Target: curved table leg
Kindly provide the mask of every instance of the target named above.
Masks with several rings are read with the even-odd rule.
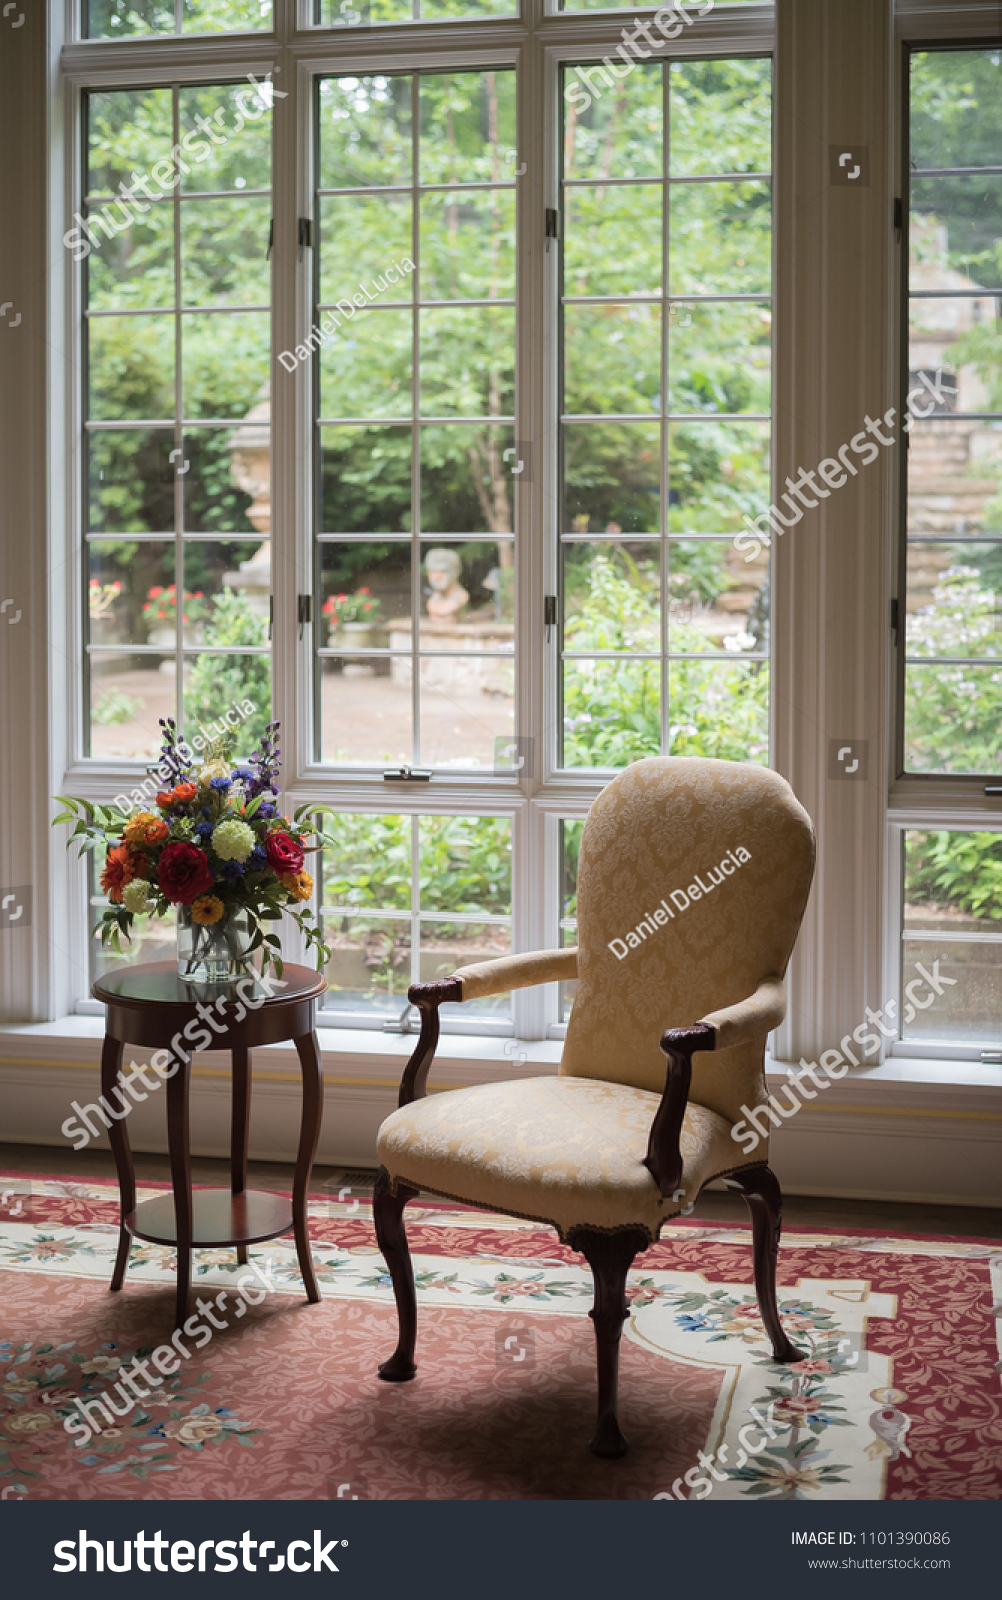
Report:
[[[311,1255],[307,1209],[307,1200],[310,1177],[320,1130],[323,1100],[322,1059],[315,1031],[294,1040],[301,1066],[303,1089],[303,1104],[300,1140],[294,1177],[293,1206],[294,1227],[298,1258],[308,1299],[313,1304],[321,1299]]]
[[[124,1120],[112,1117],[109,1132],[109,1139],[115,1162],[120,1191],[120,1225],[118,1250],[110,1287],[113,1292],[122,1288],[130,1250],[131,1236],[123,1223],[125,1216],[136,1209],[136,1185],[130,1146]],[[101,1067],[101,1094],[105,1104],[109,1109],[115,1105],[114,1091],[118,1085],[125,1044],[106,1035],[103,1045]]]
[[[245,1047],[231,1049],[231,1085],[232,1103],[231,1126],[231,1192],[235,1195],[245,1193],[249,1136],[251,1051]],[[237,1263],[246,1265],[248,1261],[247,1245],[237,1245]]]
[[[167,1109],[168,1139],[176,1230],[177,1277],[175,1328],[181,1329],[188,1315],[188,1302],[191,1274],[191,1257],[193,1238],[193,1207],[191,1183],[189,1131],[189,1091],[190,1057],[173,1047],[178,1069],[167,1081]]]

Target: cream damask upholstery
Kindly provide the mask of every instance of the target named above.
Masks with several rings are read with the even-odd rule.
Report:
[[[576,1226],[606,1231],[640,1227],[651,1237],[713,1177],[768,1161],[764,1144],[747,1157],[729,1133],[741,1112],[767,1100],[763,1060],[767,1033],[783,1019],[783,979],[810,889],[815,854],[811,821],[782,777],[754,765],[696,758],[650,758],[627,768],[597,797],[584,827],[578,864],[578,949],[509,957],[459,970],[464,1000],[544,981],[578,979],[559,1074],[434,1094],[395,1111],[380,1128],[377,1154],[391,1181],[554,1224],[563,1237]],[[699,1022],[713,1027],[717,1048],[693,1055],[691,1087],[681,1135],[684,1197],[663,1199],[643,1160],[667,1074],[659,1042],[665,1029]]]

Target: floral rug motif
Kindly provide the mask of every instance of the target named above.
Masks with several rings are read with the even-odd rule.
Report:
[[[751,1285],[749,1229],[679,1220],[630,1274],[622,1367],[622,1421],[633,1448],[622,1463],[598,1463],[586,1450],[595,1408],[590,1275],[582,1259],[538,1225],[428,1198],[407,1209],[419,1304],[418,1377],[412,1385],[382,1385],[374,1371],[396,1340],[392,1292],[364,1197],[313,1198],[309,1223],[323,1303],[307,1305],[291,1237],[250,1249],[260,1303],[242,1307],[181,1369],[144,1398],[128,1400],[121,1376],[171,1338],[175,1257],[168,1247],[135,1242],[123,1292],[107,1293],[118,1241],[116,1184],[9,1175],[0,1179],[0,1485],[4,1498],[326,1498],[349,1492],[370,1498],[579,1498],[998,1499],[1002,1492],[1002,1319],[1002,1243],[788,1230],[781,1246],[779,1303],[785,1328],[805,1356],[789,1368],[773,1362]],[[231,1306],[246,1272],[230,1250],[195,1251],[192,1304]],[[107,1395],[116,1418],[79,1447],[62,1423]],[[140,1201],[166,1187],[142,1185]]]

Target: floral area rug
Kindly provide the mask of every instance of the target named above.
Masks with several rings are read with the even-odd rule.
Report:
[[[228,1250],[196,1251],[190,1326],[184,1360],[155,1387],[121,1382],[171,1340],[175,1266],[170,1248],[136,1242],[122,1293],[108,1292],[117,1239],[117,1186],[17,1174],[0,1178],[0,1482],[3,1498],[61,1499],[590,1498],[872,1500],[1002,1498],[1001,1242],[787,1230],[780,1249],[779,1298],[785,1326],[805,1357],[792,1368],[773,1363],[754,1300],[749,1229],[680,1220],[634,1265],[621,1363],[621,1420],[632,1450],[621,1462],[600,1462],[587,1451],[596,1400],[590,1275],[582,1259],[537,1225],[428,1199],[407,1208],[419,1299],[418,1377],[410,1384],[384,1385],[374,1372],[396,1343],[392,1295],[365,1198],[311,1199],[309,1223],[323,1301],[306,1303],[291,1238],[251,1248],[251,1275]],[[142,1185],[140,1201],[165,1186]]]

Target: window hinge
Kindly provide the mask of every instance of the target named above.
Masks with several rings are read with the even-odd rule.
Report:
[[[426,782],[432,778],[432,769],[413,769],[409,766],[405,765],[400,767],[384,770],[383,781],[409,782],[413,781]]]
[[[298,607],[297,618],[299,626],[299,638],[302,639],[305,625],[312,622],[312,600],[310,594],[299,594],[298,599]]]
[[[557,209],[553,208],[545,208],[545,227],[546,249],[549,250],[549,240],[558,240],[559,234],[558,230],[559,216]]]
[[[981,1052],[980,1057],[981,1064],[1002,1064],[1002,1050],[998,1049],[989,1049]]]
[[[893,204],[893,225],[896,232],[900,233],[903,228],[903,200],[899,197],[895,197]]]
[[[550,641],[550,629],[557,625],[557,596],[547,594],[544,598],[544,621],[546,642]]]
[[[313,224],[311,219],[300,217],[298,225],[299,260],[302,260],[304,246],[313,249]]]
[[[269,236],[266,254],[266,259],[270,259],[274,243],[274,217],[270,221]]]
[[[900,610],[898,598],[893,598],[890,602],[890,625],[896,644],[899,626]]]
[[[984,787],[984,793],[989,796],[1002,796],[1002,785],[988,785]]]
[[[402,1034],[410,1034],[413,1030],[412,1024],[417,1019],[417,1008],[409,1001],[400,1013],[398,1017],[384,1021],[383,1026],[383,1032]]]

